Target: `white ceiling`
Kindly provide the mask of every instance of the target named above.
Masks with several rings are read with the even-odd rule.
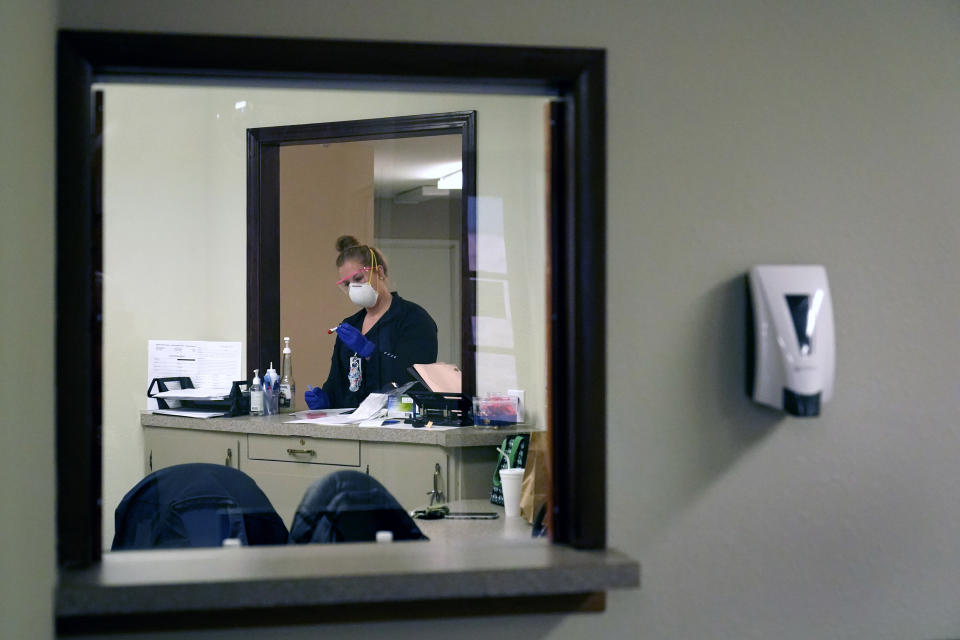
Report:
[[[456,134],[434,136],[388,139],[372,141],[374,146],[374,176],[376,197],[391,198],[397,194],[421,186],[436,186],[437,179],[461,169],[461,136]]]

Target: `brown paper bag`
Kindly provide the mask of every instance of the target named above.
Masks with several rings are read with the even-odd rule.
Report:
[[[531,436],[525,463],[525,472],[521,486],[520,513],[523,518],[532,524],[539,510],[548,501],[550,482],[550,470],[548,436],[547,432],[533,432]]]

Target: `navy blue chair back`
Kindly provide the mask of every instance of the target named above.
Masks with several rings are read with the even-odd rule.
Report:
[[[326,543],[375,541],[377,531],[392,531],[394,541],[427,539],[409,515],[384,486],[368,474],[350,470],[341,470],[313,483],[306,491],[296,512],[290,531],[290,543]]]
[[[221,465],[202,463],[190,463],[163,468],[148,475],[127,493],[115,511],[115,533],[111,549],[116,550],[221,546],[224,538],[238,538],[246,545],[286,544],[288,536],[288,530],[267,497],[251,478],[239,470]]]

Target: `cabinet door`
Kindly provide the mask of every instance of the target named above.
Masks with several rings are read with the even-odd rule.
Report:
[[[493,482],[493,474],[499,463],[499,453],[496,447],[486,446],[462,447],[450,449],[450,475],[449,482],[451,494],[450,499],[460,499],[458,500],[489,498]]]
[[[242,437],[236,433],[164,428],[158,427],[144,427],[145,455],[145,473],[149,473],[158,469],[178,464],[197,462],[223,464],[236,468],[240,468]]]
[[[296,510],[307,488],[314,482],[337,470],[343,469],[360,470],[360,443],[355,440],[324,439],[295,436],[276,436],[248,434],[243,470],[254,479],[288,527],[291,526]]]
[[[312,483],[339,469],[350,469],[357,470],[357,467],[343,467],[335,465],[326,465],[256,460],[245,460],[245,470],[254,480],[267,497],[287,527],[291,527],[296,511],[304,494]]]
[[[361,442],[361,448],[363,464],[370,474],[380,482],[401,504],[407,511],[430,504],[430,495],[434,487],[434,475],[438,466],[440,471],[439,488],[443,493],[446,500],[451,499],[448,475],[449,468],[446,450],[440,446],[399,443]]]

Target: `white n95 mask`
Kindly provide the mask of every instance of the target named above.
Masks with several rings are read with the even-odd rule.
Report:
[[[378,293],[369,283],[350,283],[349,288],[349,296],[352,302],[362,307],[369,308],[375,305],[378,299]]]

